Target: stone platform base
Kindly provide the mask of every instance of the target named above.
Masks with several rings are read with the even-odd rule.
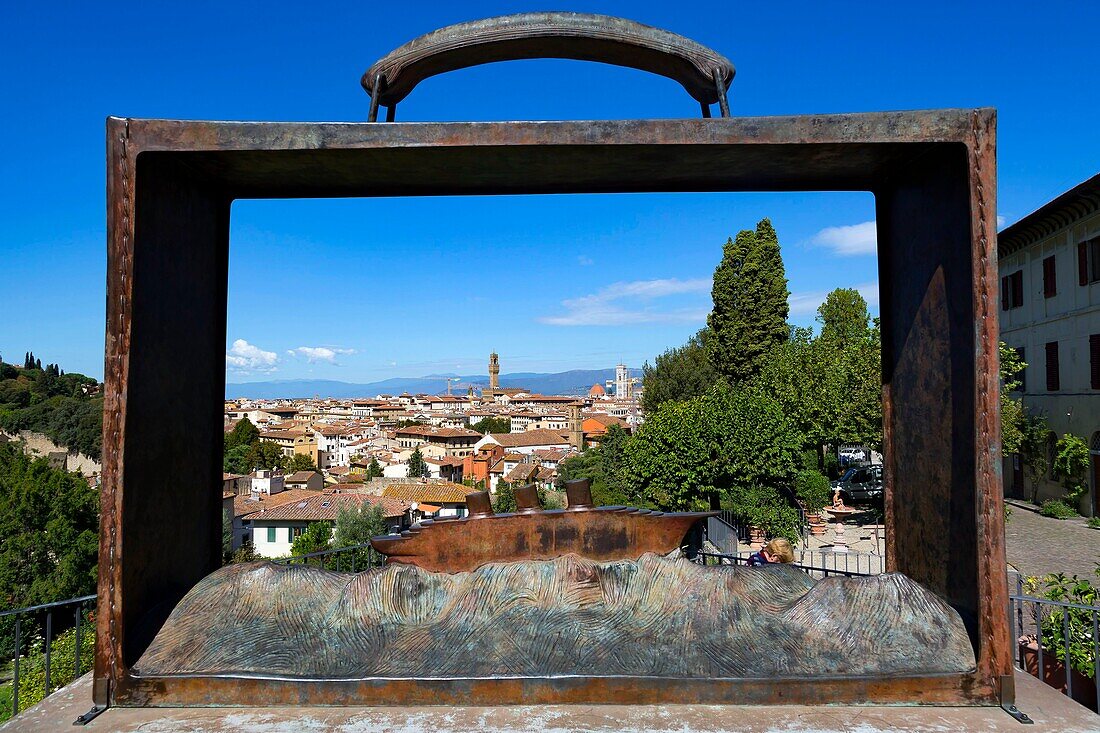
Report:
[[[704,706],[682,705],[640,706],[437,707],[393,708],[234,708],[108,709],[84,728],[72,726],[73,721],[92,707],[90,673],[1,727],[0,733],[28,733],[96,731],[175,733],[202,731],[210,733],[288,733],[330,731],[345,733],[466,733],[473,731],[496,733],[589,731],[595,732],[712,733],[735,731],[754,733],[804,731],[811,733],[874,733],[878,731],[936,733],[967,731],[987,733],[1100,733],[1100,717],[1032,677],[1018,671],[1016,678],[1017,704],[1036,724],[1024,727],[999,708],[829,706]]]

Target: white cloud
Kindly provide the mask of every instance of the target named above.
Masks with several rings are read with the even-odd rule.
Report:
[[[800,293],[792,293],[789,298],[790,316],[796,316],[814,314],[826,298],[830,291],[809,291]],[[857,290],[867,302],[869,310],[876,310],[879,304],[879,281],[873,281],[850,286]]]
[[[580,255],[577,259],[578,259],[578,263],[582,266],[589,266],[594,264],[594,260],[591,258],[584,255]]]
[[[226,354],[227,367],[235,371],[244,372],[253,371],[269,372],[277,370],[278,357],[275,352],[266,351],[242,339],[236,339]]]
[[[828,227],[821,230],[810,239],[811,243],[817,246],[825,247],[832,250],[834,254],[841,256],[851,256],[877,254],[877,236],[876,221],[872,220],[858,224],[844,226]]]
[[[347,355],[356,353],[355,349],[342,348],[336,347],[317,347],[301,346],[296,349],[288,350],[288,354],[302,358],[306,358],[309,363],[324,362],[335,364],[337,355]]]
[[[707,278],[681,280],[675,278],[613,283],[594,294],[561,301],[567,312],[561,315],[540,317],[539,321],[548,325],[573,326],[625,325],[647,323],[704,322],[710,306],[702,308],[683,308],[672,310],[660,310],[649,304],[653,300],[674,295],[710,292],[711,280]],[[633,304],[633,308],[624,307],[619,301],[626,301]]]
[[[996,218],[996,222],[998,229],[1004,226],[1006,222],[1006,217],[1002,215],[998,215]]]

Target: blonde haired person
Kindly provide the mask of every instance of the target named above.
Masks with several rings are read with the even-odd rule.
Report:
[[[759,551],[749,556],[749,566],[758,566],[766,564],[781,563],[790,563],[794,561],[794,551],[792,546],[788,540],[784,538],[775,538],[770,541]]]

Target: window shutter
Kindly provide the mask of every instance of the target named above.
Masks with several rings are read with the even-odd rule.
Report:
[[[1058,391],[1060,388],[1059,365],[1058,342],[1049,342],[1045,344],[1046,382],[1047,391]]]
[[[1043,274],[1044,298],[1050,298],[1055,296],[1057,291],[1056,280],[1055,256],[1051,255],[1043,260]]]
[[[1089,339],[1090,353],[1091,385],[1091,389],[1100,389],[1100,334],[1092,334]]]
[[[1088,285],[1089,281],[1088,272],[1088,262],[1087,243],[1082,241],[1078,245],[1079,285]]]
[[[1001,278],[1001,309],[1006,312],[1009,308],[1010,290],[1009,282],[1009,278],[1006,276]]]
[[[1012,289],[1012,298],[1011,307],[1019,307],[1023,305],[1023,273],[1021,269],[1011,275]]]

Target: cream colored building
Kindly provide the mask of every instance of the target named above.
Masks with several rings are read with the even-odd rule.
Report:
[[[1070,431],[1089,442],[1093,466],[1088,476],[1089,489],[1078,508],[1089,517],[1097,514],[1097,490],[1100,485],[1100,175],[1096,175],[1000,232],[998,240],[1000,287],[1000,324],[1002,341],[1021,352],[1028,367],[1023,372],[1023,404],[1030,413],[1044,415],[1058,438]],[[1004,480],[1007,497],[1030,498],[1032,486],[1017,455],[1005,457]],[[1039,500],[1063,497],[1063,489],[1049,474],[1039,488]],[[1052,437],[1047,453],[1054,451]]]

